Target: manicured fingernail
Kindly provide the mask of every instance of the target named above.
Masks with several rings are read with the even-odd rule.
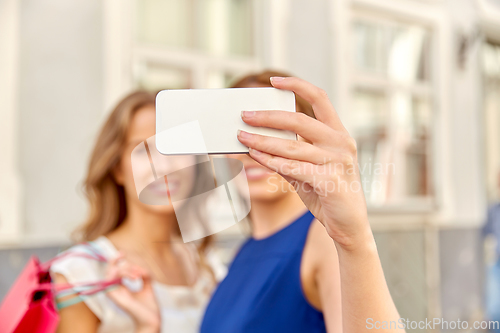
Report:
[[[282,77],[280,77],[274,76],[276,77],[272,77],[270,78],[271,82],[279,82],[284,80],[286,78]]]
[[[250,133],[240,130],[238,130],[238,137],[245,139],[245,138],[249,138],[251,135]]]
[[[255,111],[242,111],[241,116],[243,118],[250,118],[254,116],[255,116]]]
[[[249,152],[253,155],[258,156],[262,154],[262,152],[252,148],[249,148]]]

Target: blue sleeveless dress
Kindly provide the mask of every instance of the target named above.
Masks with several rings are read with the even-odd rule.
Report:
[[[214,294],[207,308],[201,327],[201,333],[247,333],[254,332],[265,333],[270,332],[305,333],[326,332],[323,314],[312,307],[306,300],[301,287],[300,272],[301,259],[309,228],[314,217],[311,213],[307,212],[291,224],[274,234],[264,239],[258,240],[251,238],[243,245],[231,265],[227,276],[220,284]]]

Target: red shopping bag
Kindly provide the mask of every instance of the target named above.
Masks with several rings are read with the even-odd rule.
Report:
[[[54,261],[63,257],[72,256],[85,257],[101,261],[106,261],[105,258],[93,250],[91,254],[72,252],[67,252],[43,264],[34,256],[32,256],[15,282],[4,299],[0,307],[0,333],[51,333],[55,332],[59,321],[59,317],[57,309],[56,295],[61,292],[66,292],[70,291],[69,295],[74,295],[77,300],[70,303],[73,304],[83,300],[79,295],[91,295],[116,285],[120,283],[120,280],[106,281],[102,281],[78,286],[66,284],[53,284],[49,272],[50,266]]]

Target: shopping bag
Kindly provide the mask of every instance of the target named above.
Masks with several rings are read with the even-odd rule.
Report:
[[[58,309],[83,301],[85,297],[107,290],[121,283],[119,279],[108,281],[101,281],[85,284],[76,285],[66,284],[53,284],[49,272],[50,266],[53,262],[64,257],[73,256],[84,257],[100,261],[107,261],[104,257],[97,252],[91,244],[85,243],[83,248],[88,249],[90,253],[82,252],[66,252],[45,263],[40,263],[37,257],[32,256],[5,297],[0,306],[0,333],[54,333],[59,321]],[[56,298],[74,295],[69,299],[57,305]]]

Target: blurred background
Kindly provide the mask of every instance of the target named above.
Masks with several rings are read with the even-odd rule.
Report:
[[[370,217],[390,289],[402,317],[417,320],[438,317],[447,320],[483,320],[486,266],[495,260],[494,240],[484,241],[480,233],[488,206],[499,199],[500,141],[500,0],[134,0],[0,0],[0,300],[32,253],[46,260],[70,243],[69,233],[86,217],[86,206],[80,187],[96,133],[115,102],[131,89],[224,88],[240,75],[264,69],[284,70],[325,89],[349,131],[357,140]],[[243,235],[239,228],[232,228],[219,236],[219,251],[227,263]]]

